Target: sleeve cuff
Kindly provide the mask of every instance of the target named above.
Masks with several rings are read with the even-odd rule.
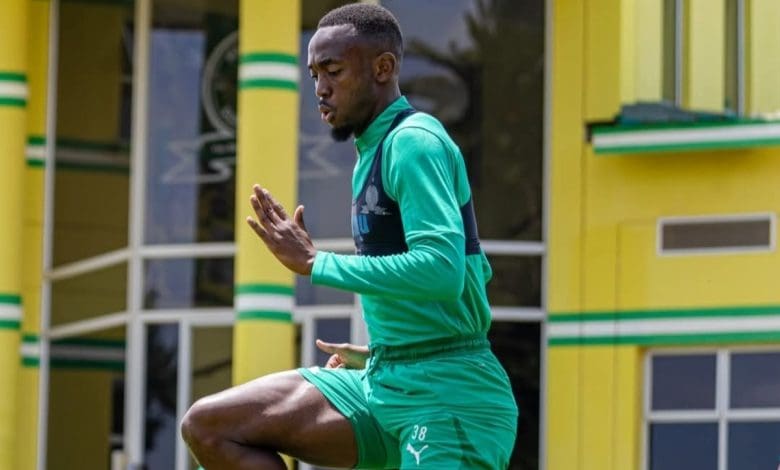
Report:
[[[311,274],[310,279],[312,284],[322,284],[323,279],[325,276],[325,268],[329,257],[331,253],[320,251],[318,251],[315,256]]]

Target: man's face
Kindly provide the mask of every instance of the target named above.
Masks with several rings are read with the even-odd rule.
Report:
[[[315,92],[318,99],[322,119],[331,126],[333,137],[337,140],[345,140],[356,132],[361,133],[368,124],[373,112],[375,100],[371,55],[367,46],[360,41],[352,25],[340,25],[319,28],[310,41],[308,49],[308,67],[315,84]]]

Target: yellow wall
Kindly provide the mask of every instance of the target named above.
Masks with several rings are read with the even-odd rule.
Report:
[[[752,0],[747,2],[747,26],[749,34],[746,40],[748,76],[747,98],[748,104],[747,109],[748,113],[772,113],[777,114],[780,109],[780,52],[780,3],[775,0]]]
[[[657,256],[656,251],[656,222],[663,216],[780,212],[780,192],[775,175],[780,175],[780,148],[602,156],[595,156],[583,135],[586,123],[614,118],[623,103],[660,96],[660,75],[652,72],[661,59],[659,50],[645,42],[655,35],[660,43],[660,9],[648,2],[626,2],[619,0],[571,0],[550,2],[553,18],[550,182],[551,198],[548,250],[549,292],[547,303],[551,318],[557,315],[639,310],[736,306],[780,305],[780,256],[778,252],[700,256]],[[643,346],[628,344],[551,345],[548,356],[548,392],[547,458],[550,470],[641,469],[642,379]],[[707,42],[723,42],[724,4],[720,2],[690,1],[686,12],[687,33],[685,103],[698,109],[722,109],[724,100],[724,49]],[[768,21],[762,37],[766,48],[780,25],[777,20],[770,34]],[[771,60],[753,75],[772,76]],[[772,102],[778,80],[772,90],[766,88],[764,102]],[[755,2],[754,8],[771,9],[767,2]],[[638,58],[634,51],[649,50],[647,57]]]

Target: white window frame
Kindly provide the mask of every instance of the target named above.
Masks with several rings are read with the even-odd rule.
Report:
[[[656,226],[656,252],[659,257],[666,257],[723,254],[760,253],[774,252],[776,248],[777,217],[775,213],[769,212],[762,212],[758,213],[732,214],[688,216],[670,216],[658,218]],[[665,225],[676,224],[686,224],[729,222],[748,222],[751,221],[769,221],[770,239],[768,246],[725,247],[707,248],[663,249],[663,229]]]

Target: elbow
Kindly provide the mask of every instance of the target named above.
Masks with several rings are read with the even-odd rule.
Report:
[[[437,276],[434,282],[436,286],[435,290],[437,299],[451,301],[458,300],[462,295],[465,283],[465,266],[459,269],[455,266],[452,266],[452,269],[449,269],[447,274]]]

